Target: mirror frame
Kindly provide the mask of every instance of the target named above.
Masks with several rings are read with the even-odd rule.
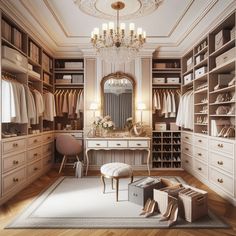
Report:
[[[100,84],[101,88],[101,115],[104,116],[104,86],[106,81],[113,78],[114,79],[120,80],[122,79],[126,79],[130,81],[133,87],[132,102],[132,114],[133,122],[135,122],[135,105],[136,83],[134,78],[129,74],[122,72],[118,71],[118,72],[113,73],[106,75],[108,76],[103,77]]]

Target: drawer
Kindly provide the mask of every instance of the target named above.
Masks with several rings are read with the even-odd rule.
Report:
[[[42,141],[45,142],[50,142],[54,140],[54,134],[52,133],[48,133],[50,134],[44,134],[42,137]]]
[[[108,141],[108,147],[117,148],[124,148],[128,146],[128,142],[126,141],[122,141],[116,140],[118,141]]]
[[[26,139],[20,139],[18,140],[6,142],[3,143],[3,154],[4,154],[17,151],[23,151],[25,149],[26,145]]]
[[[42,151],[41,147],[40,147],[27,151],[27,161],[32,162],[30,161],[35,161],[41,158],[42,156]]]
[[[203,147],[201,148],[206,148],[207,150],[208,146],[208,138],[200,136],[194,136],[194,145],[199,146]]]
[[[54,152],[54,142],[50,142],[52,143],[44,144],[42,150],[43,155],[48,154],[50,154]]]
[[[26,180],[26,168],[23,168],[9,175],[4,176],[2,180],[2,186],[3,194],[4,194],[11,190],[17,186],[18,186],[23,182]]]
[[[182,133],[182,141],[187,142],[188,142],[192,143],[193,141],[193,135],[188,133]]]
[[[89,140],[87,143],[88,148],[106,148],[107,146],[107,141],[97,140]]]
[[[234,193],[234,183],[233,178],[230,177],[212,168],[210,168],[209,172],[209,176],[210,182],[214,183],[215,184],[219,187],[223,189],[225,191],[231,194],[232,196]]]
[[[232,143],[227,142],[223,141],[214,140],[210,140],[210,149],[216,151],[227,153],[231,155],[235,154],[234,153],[234,144]]]
[[[191,144],[184,142],[182,144],[182,152],[188,155],[192,156],[193,154],[193,146]]]
[[[47,166],[52,164],[52,155],[48,155],[42,159],[43,163],[43,167]]]
[[[230,174],[234,174],[233,173],[234,162],[233,159],[229,158],[229,157],[214,153],[211,152],[210,155],[209,161],[210,165],[214,166],[222,170],[229,172]]]
[[[195,146],[194,149],[194,157],[196,157],[196,158],[205,162],[208,162],[208,150],[203,149]]]
[[[181,160],[182,158],[182,165],[185,170],[185,168],[189,169],[193,169],[193,161],[192,157],[191,157],[187,155],[184,155],[183,153]]]
[[[35,162],[32,164],[27,166],[27,177],[33,176],[34,175],[40,172],[42,168],[42,163],[40,159],[39,161]]]
[[[21,152],[23,153],[20,153],[16,155],[11,156],[3,158],[2,160],[2,164],[3,172],[4,172],[15,169],[16,168],[23,165],[26,161],[26,152]]]
[[[203,177],[207,179],[208,177],[208,165],[207,165],[204,163],[200,162],[196,160],[194,160],[194,171],[198,174],[202,175]]]
[[[145,140],[142,140],[138,141],[140,140],[136,140],[134,141],[128,141],[128,145],[129,147],[138,148],[143,148],[141,147],[145,148],[148,148],[149,146],[149,142]]]
[[[29,148],[40,145],[42,141],[42,136],[33,136],[35,137],[28,138],[27,142],[28,148]]]

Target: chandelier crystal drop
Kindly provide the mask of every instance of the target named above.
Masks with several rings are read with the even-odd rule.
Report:
[[[135,27],[134,23],[129,23],[129,29],[126,29],[125,23],[119,23],[119,11],[125,7],[124,3],[120,1],[111,4],[112,8],[117,11],[117,21],[115,26],[114,22],[104,23],[102,25],[101,34],[98,27],[94,28],[94,29],[91,33],[91,41],[94,47],[97,51],[103,60],[112,63],[125,63],[129,62],[134,59],[141,48],[146,41],[146,32],[141,29],[143,28],[137,28],[137,31],[135,33]]]

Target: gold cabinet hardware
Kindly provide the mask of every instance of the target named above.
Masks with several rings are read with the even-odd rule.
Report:
[[[220,180],[218,177],[217,181],[220,183],[223,183],[223,179],[221,178]]]
[[[185,163],[189,163],[189,161],[187,160],[185,160]]]
[[[18,147],[18,143],[13,143],[13,145],[11,146],[15,147],[13,148]]]
[[[200,171],[203,169],[200,167],[197,169]]]
[[[19,165],[19,161],[17,160],[13,160],[13,164],[17,165],[18,163]]]
[[[219,165],[223,165],[223,161],[217,161],[218,166]]]
[[[13,180],[13,182],[18,182],[19,180],[19,179],[14,177]]]
[[[219,149],[220,148],[223,148],[224,147],[223,144],[218,144]]]
[[[198,142],[201,143],[203,141],[199,139]]]
[[[198,153],[198,156],[202,156],[202,154],[200,153]]]
[[[185,139],[189,139],[189,137],[185,136]]]

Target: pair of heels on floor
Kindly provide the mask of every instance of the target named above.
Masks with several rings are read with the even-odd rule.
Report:
[[[146,217],[150,217],[150,216],[154,215],[154,214],[157,210],[157,202],[155,200],[151,200],[150,197],[146,202],[144,208],[143,207],[141,214],[140,212],[140,216],[143,215]]]
[[[171,199],[168,204],[166,211],[162,216],[163,217],[159,220],[162,221],[168,221],[168,226],[171,226],[175,224],[177,220],[178,214],[178,204],[177,199],[173,198],[173,200]]]

